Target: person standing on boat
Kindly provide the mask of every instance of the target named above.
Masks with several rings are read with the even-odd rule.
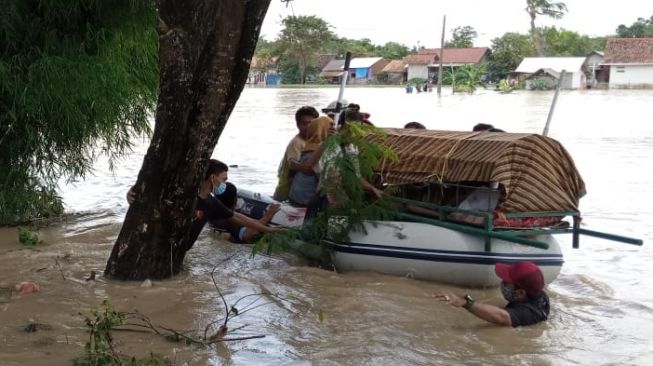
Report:
[[[302,149],[304,148],[307,128],[311,121],[319,116],[318,111],[313,107],[309,106],[305,106],[298,109],[295,114],[295,118],[298,134],[294,136],[288,144],[284,155],[280,163],[278,171],[278,183],[274,193],[273,198],[278,201],[287,201],[292,179],[295,172],[303,169],[300,160]],[[310,168],[305,172],[310,173]]]
[[[468,294],[461,297],[448,291],[444,291],[435,295],[436,299],[456,307],[462,307],[479,318],[495,324],[514,327],[532,325],[547,320],[550,312],[549,296],[543,291],[544,285],[544,277],[538,266],[531,262],[523,261],[511,265],[498,263],[495,266],[495,273],[502,279],[501,291],[508,304],[503,308],[494,305],[476,302],[472,296]]]
[[[289,201],[295,205],[302,207],[307,207],[312,200],[317,196],[318,192],[319,175],[320,173],[318,164],[313,164],[311,173],[307,173],[301,170],[296,173],[293,178],[289,194]],[[334,131],[334,122],[330,117],[323,116],[315,119],[308,125],[306,142],[301,154],[300,161],[303,165],[312,160],[314,154],[321,154],[322,145],[333,129]]]

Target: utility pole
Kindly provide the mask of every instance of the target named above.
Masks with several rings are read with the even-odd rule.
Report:
[[[441,45],[439,59],[438,78],[437,91],[439,97],[441,94],[442,83],[443,65],[443,55],[444,47],[445,35],[446,15],[444,15],[443,18],[442,30],[441,39]]]

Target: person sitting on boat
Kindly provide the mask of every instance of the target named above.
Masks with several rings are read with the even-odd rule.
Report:
[[[214,159],[210,159],[204,179],[201,184],[197,195],[196,212],[188,234],[190,239],[187,242],[188,246],[183,250],[187,251],[191,249],[208,220],[228,220],[237,225],[250,227],[264,233],[272,233],[282,231],[283,229],[274,227],[270,227],[230,209],[214,196],[213,192],[219,193],[226,191],[226,185],[228,166],[222,162]],[[127,193],[127,200],[130,205],[137,199],[137,193],[132,186]]]
[[[485,131],[492,132],[505,132],[504,130],[496,128],[493,125],[489,124],[481,123],[477,123],[472,129],[473,132]]]
[[[307,127],[313,119],[319,117],[319,112],[313,107],[309,106],[305,106],[298,109],[295,114],[295,119],[298,131],[297,135],[293,137],[287,146],[285,153],[280,163],[278,171],[278,183],[274,193],[273,198],[278,201],[283,201],[287,200],[293,175],[298,171],[304,168],[299,164],[302,149],[304,148]],[[310,169],[305,169],[306,172],[310,172]]]
[[[403,128],[406,129],[426,129],[426,127],[422,124],[418,122],[414,121],[406,124]]]
[[[212,220],[211,223],[216,229],[228,232],[231,236],[231,241],[237,243],[251,243],[261,235],[261,231],[254,227],[241,225],[227,219],[223,220]],[[214,190],[213,195],[229,209],[235,211],[238,195],[236,186],[230,182],[226,182],[224,191],[221,188]],[[280,204],[269,204],[262,217],[258,221],[263,225],[267,225],[271,221],[274,216],[280,209]]]
[[[311,172],[298,171],[294,176],[290,187],[289,198],[290,202],[297,206],[306,207],[317,194],[317,190],[319,181],[319,164],[313,164]],[[315,119],[308,125],[306,142],[301,154],[300,163],[305,164],[311,160],[314,154],[319,153],[321,146],[328,136],[330,131],[334,129],[334,124],[333,120],[326,116],[322,116]]]
[[[508,304],[503,308],[494,305],[476,302],[471,295],[458,296],[449,291],[444,291],[435,295],[436,299],[456,307],[464,308],[477,317],[486,321],[500,325],[513,327],[530,325],[547,320],[550,312],[549,296],[544,291],[544,277],[539,267],[531,262],[524,261],[513,264],[506,264],[496,263],[494,272],[502,279],[501,291]]]

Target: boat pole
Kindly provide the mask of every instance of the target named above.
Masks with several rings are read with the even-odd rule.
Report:
[[[543,136],[547,136],[548,134],[550,124],[557,101],[558,97],[561,87],[565,74],[565,70],[562,70],[560,74],[558,82],[554,96],[548,115],[545,127],[542,134]]]
[[[340,111],[342,110],[342,103],[344,91],[347,83],[349,72],[350,64],[352,56],[352,52],[346,52],[345,58],[345,62],[343,68],[343,72],[341,75],[341,84],[339,90],[339,92],[336,103],[336,109],[334,113],[334,121],[336,124],[338,123]]]
[[[441,94],[442,83],[443,69],[442,71],[443,65],[443,52],[445,45],[444,43],[445,39],[445,34],[446,14],[445,16],[444,14],[443,19],[441,38],[441,45],[439,59],[438,77],[437,92],[438,96],[442,95]],[[428,77],[428,70],[427,72],[427,79]]]

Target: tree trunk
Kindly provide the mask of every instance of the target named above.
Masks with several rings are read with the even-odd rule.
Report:
[[[154,133],[134,188],[137,194],[136,200],[130,207],[107,264],[105,275],[113,278],[126,280],[161,279],[177,274],[181,269],[186,252],[192,245],[189,235],[189,229],[194,217],[196,198],[208,162],[220,135],[239,97],[247,78],[251,59],[270,0],[194,0],[190,1],[172,0],[158,0],[159,22],[157,28],[159,35],[160,90]]]
[[[543,48],[541,42],[541,41],[538,30],[535,25],[535,20],[536,14],[534,13],[529,13],[530,18],[531,36],[532,41],[535,48],[538,56],[541,57],[543,56]]]

